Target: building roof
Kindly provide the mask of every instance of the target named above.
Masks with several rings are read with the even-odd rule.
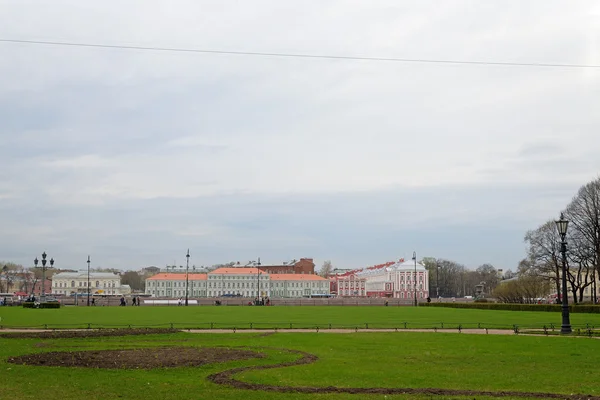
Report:
[[[265,272],[253,267],[224,267],[216,269],[210,272],[210,274],[257,274],[260,272],[261,275],[269,275],[265,273]]]
[[[306,281],[327,281],[328,279],[322,277],[317,275],[309,274],[270,274],[270,280],[277,281],[287,280]]]
[[[83,278],[87,278],[88,274],[87,271],[80,271],[76,272],[64,272],[58,273],[53,275],[52,279],[62,279]],[[89,275],[90,279],[110,279],[119,278],[119,274],[108,272],[90,272]]]
[[[181,280],[185,281],[186,277],[186,274],[176,273],[159,273],[147,279],[148,280]],[[207,274],[197,274],[191,273],[187,275],[189,280],[207,280]]]

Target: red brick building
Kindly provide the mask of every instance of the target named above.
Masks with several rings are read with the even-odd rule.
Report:
[[[268,265],[262,265],[258,267],[260,270],[269,274],[294,274],[315,275],[315,265],[312,258],[301,258],[300,260],[295,262],[286,264]]]

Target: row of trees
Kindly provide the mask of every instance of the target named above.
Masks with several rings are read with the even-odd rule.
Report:
[[[597,278],[600,271],[599,265],[600,257],[600,177],[582,186],[564,210],[564,217],[570,221],[567,237],[568,246],[567,259],[567,271],[566,276],[572,301],[576,304],[583,301],[586,290],[590,293],[590,300],[597,303]],[[526,277],[534,277],[549,284],[556,293],[560,293],[561,285],[562,261],[560,250],[560,237],[552,218],[534,230],[528,231],[525,236],[525,241],[528,246],[527,256],[520,262],[518,270],[519,276]]]
[[[512,272],[508,271],[502,276],[494,266],[486,263],[473,270],[468,269],[463,265],[450,260],[432,258],[426,257],[422,261],[429,274],[429,292],[431,297],[439,296],[443,297],[488,296],[498,285],[503,278],[512,276]]]
[[[22,265],[10,262],[4,262],[0,261],[0,266],[2,266],[0,270],[0,292],[5,293],[9,293],[19,291],[27,293],[32,293],[34,288],[42,279],[42,272],[40,268],[27,268],[22,266]],[[46,279],[52,276],[52,270],[46,270]]]

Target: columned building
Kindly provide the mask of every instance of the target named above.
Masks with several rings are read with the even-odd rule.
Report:
[[[250,298],[297,298],[329,295],[329,280],[314,274],[288,274],[278,273],[270,274],[253,267],[222,267],[206,274],[188,274],[188,297],[215,297],[230,296]],[[185,291],[186,273],[159,273],[146,280],[146,294],[156,297],[178,298],[185,297]]]
[[[186,274],[176,273],[160,273],[146,279],[145,292],[153,297],[159,297],[182,298],[186,296]],[[198,274],[192,273],[187,275],[188,281],[187,289],[188,291],[188,297],[205,297],[207,288],[206,282],[207,278],[207,274]]]
[[[224,268],[219,268],[207,274],[208,276],[208,297],[217,297],[227,295],[231,296],[250,297],[270,297],[269,274],[262,271],[256,268],[240,267],[228,267]]]
[[[414,300],[416,295],[417,300],[421,301],[429,297],[428,286],[429,288],[428,272],[422,264],[418,263],[415,265],[414,261],[405,261],[402,259],[395,263],[387,267],[370,270],[366,269],[357,273],[357,277],[366,278],[366,288],[367,296],[374,297],[390,297],[402,299]]]
[[[392,261],[360,269],[331,274],[329,277],[331,293],[344,297],[386,297],[410,300],[414,300],[415,290],[418,302],[429,297],[428,287],[429,283],[428,272],[422,264],[417,263],[415,271],[414,261],[406,261],[401,258],[397,262]]]
[[[52,294],[63,295],[80,294],[84,294],[88,293],[88,275],[87,271],[80,271],[78,272],[63,272],[53,275],[52,280]],[[116,295],[129,294],[131,290],[128,285],[121,285],[121,278],[118,274],[107,272],[89,272],[89,294]]]

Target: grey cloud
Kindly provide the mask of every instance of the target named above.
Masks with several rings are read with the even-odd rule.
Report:
[[[596,72],[579,70],[389,63],[226,56],[32,46],[0,43],[0,178],[0,209],[6,217],[0,235],[0,256],[27,263],[35,252],[52,251],[63,265],[77,265],[91,252],[99,264],[124,268],[169,262],[191,246],[198,264],[256,257],[279,259],[306,256],[335,259],[340,266],[358,266],[418,250],[419,254],[451,257],[471,265],[487,261],[512,266],[522,257],[521,233],[552,216],[566,204],[576,189],[600,169],[594,150],[598,145],[600,81]],[[47,10],[25,1],[4,6],[0,21],[0,36],[27,39],[321,54],[529,62],[588,63],[595,26],[587,23],[593,2],[530,1],[525,4],[505,1],[321,2],[317,8],[303,1],[277,2],[182,1],[170,9],[148,0],[83,6],[79,2],[57,1]]]

